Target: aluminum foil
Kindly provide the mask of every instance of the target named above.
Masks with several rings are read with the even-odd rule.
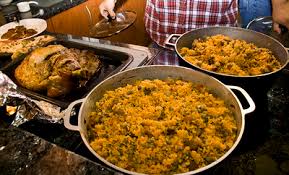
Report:
[[[7,75],[0,71],[0,106],[7,109],[15,109],[15,112],[11,111],[7,111],[7,114],[14,116],[14,118],[11,124],[12,125],[17,127],[22,124],[32,119],[38,118],[46,120],[50,122],[57,123],[61,123],[64,115],[64,111],[61,111],[61,108],[47,102],[42,101],[38,101],[30,98],[21,93],[17,90],[17,86]]]

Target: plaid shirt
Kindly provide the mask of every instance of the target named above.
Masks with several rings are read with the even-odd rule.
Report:
[[[147,2],[144,19],[147,31],[152,39],[161,46],[164,46],[164,42],[167,37],[171,34],[181,34],[193,29],[196,28],[221,25],[224,26],[236,26],[237,22],[238,4],[237,0],[147,0]]]

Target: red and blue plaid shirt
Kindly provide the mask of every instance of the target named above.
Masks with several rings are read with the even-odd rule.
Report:
[[[199,28],[211,26],[236,26],[237,24],[238,3],[237,0],[147,0],[147,2],[144,19],[147,31],[152,39],[160,46],[164,46],[164,42],[167,37],[171,34],[181,34],[186,32],[195,28]]]

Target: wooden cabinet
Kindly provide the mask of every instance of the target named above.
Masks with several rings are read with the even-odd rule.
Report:
[[[89,8],[92,14],[92,19],[93,19],[92,23],[94,24],[103,19],[99,12],[98,7],[101,0],[89,0],[77,6],[63,12],[52,17],[47,20],[48,26],[47,30],[51,32],[66,34],[71,34],[79,36],[89,36],[89,27],[91,24],[88,13],[86,8]],[[121,32],[117,34],[110,37],[104,38],[111,41],[118,42],[147,46],[151,41],[145,30],[143,18],[144,14],[146,0],[129,0],[123,1],[119,0],[116,5],[116,11],[129,10],[135,11],[137,14],[137,18],[134,24],[128,28]]]
[[[47,31],[54,32],[54,28],[52,22],[52,20],[50,19],[48,19],[46,20],[47,24]]]

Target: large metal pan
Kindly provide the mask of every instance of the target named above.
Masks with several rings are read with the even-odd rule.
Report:
[[[247,29],[232,27],[219,26],[217,27],[213,27],[201,28],[189,31],[183,34],[173,34],[168,37],[165,42],[166,46],[167,45],[173,46],[179,57],[184,61],[195,68],[196,68],[212,75],[217,75],[217,77],[221,76],[226,77],[231,77],[235,78],[236,77],[240,78],[249,77],[261,77],[277,73],[279,71],[285,67],[288,63],[289,57],[288,53],[286,49],[280,42],[273,38],[262,33]],[[180,52],[181,48],[185,47],[192,48],[192,42],[196,39],[200,39],[198,38],[204,39],[209,36],[217,35],[218,34],[222,34],[228,36],[233,39],[241,39],[247,42],[253,43],[257,46],[267,48],[272,51],[275,57],[279,60],[281,64],[281,68],[273,72],[263,74],[259,75],[249,76],[242,76],[232,75],[210,71],[199,67],[189,62],[181,56]],[[177,38],[176,42],[171,42],[172,38]]]
[[[216,79],[203,73],[188,68],[175,66],[145,66],[121,72],[112,76],[96,86],[87,96],[86,98],[78,100],[70,104],[66,111],[64,122],[65,127],[71,130],[79,131],[83,141],[92,154],[94,155],[104,163],[109,166],[124,173],[133,174],[139,174],[141,173],[134,172],[118,167],[102,158],[99,154],[95,152],[89,144],[87,133],[87,123],[89,123],[89,116],[92,111],[95,111],[95,102],[101,99],[105,92],[120,87],[133,83],[137,80],[148,79],[165,79],[169,77],[181,79],[201,84],[209,88],[215,95],[224,100],[227,105],[233,112],[237,122],[237,126],[238,130],[237,137],[233,145],[224,155],[214,162],[206,166],[187,173],[183,173],[183,175],[199,173],[200,172],[210,168],[217,164],[227,157],[236,147],[241,139],[244,131],[245,121],[245,115],[254,111],[255,109],[255,105],[253,101],[246,91],[239,87],[235,86],[229,86],[225,85]],[[70,122],[71,112],[74,106],[81,103],[81,105],[78,117],[78,124],[73,126]],[[232,91],[232,89],[240,91],[243,94],[249,105],[248,109],[244,109],[238,99]]]

